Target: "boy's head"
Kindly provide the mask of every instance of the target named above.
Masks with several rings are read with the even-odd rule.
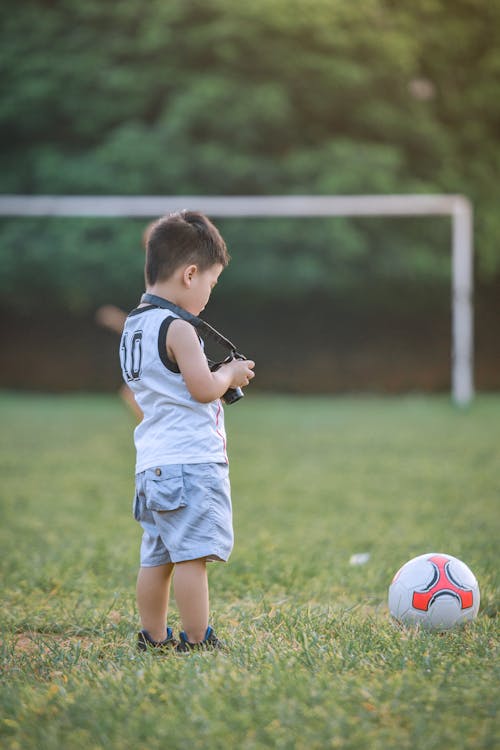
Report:
[[[148,227],[146,241],[146,261],[145,268],[146,284],[151,285],[169,279],[178,268],[192,264],[197,266],[200,272],[218,264],[224,268],[228,265],[230,258],[226,245],[218,230],[205,215],[199,212],[184,210],[161,218]]]

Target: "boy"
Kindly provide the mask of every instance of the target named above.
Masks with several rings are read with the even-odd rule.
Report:
[[[190,651],[195,648],[216,649],[222,645],[209,625],[209,599],[206,563],[212,560],[226,561],[232,549],[233,539],[226,444],[221,396],[230,388],[245,387],[254,376],[252,361],[234,359],[211,373],[195,328],[172,312],[149,304],[142,304],[128,315],[122,336],[120,350],[123,376],[145,416],[134,432],[137,453],[134,516],[142,525],[141,563],[137,583],[137,599],[142,628],[138,638],[138,649]],[[230,260],[225,243],[215,226],[202,213],[182,211],[158,220],[151,228],[147,236],[145,272],[147,292],[163,298],[197,316],[203,310],[222,271]],[[178,643],[166,623],[171,580],[183,628]]]

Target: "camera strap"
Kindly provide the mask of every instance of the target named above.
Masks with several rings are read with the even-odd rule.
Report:
[[[159,296],[148,293],[144,293],[141,298],[141,302],[146,303],[162,308],[167,309],[176,314],[180,318],[190,323],[202,335],[207,336],[224,348],[231,352],[232,357],[239,359],[246,359],[242,354],[238,352],[235,345],[204,320],[190,313],[183,308],[178,306],[166,299]]]

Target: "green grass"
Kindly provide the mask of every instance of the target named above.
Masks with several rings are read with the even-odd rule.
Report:
[[[292,748],[311,750],[327,748],[414,749],[498,748],[498,562],[500,475],[500,396],[480,396],[468,411],[457,410],[444,398],[293,398],[248,395],[243,403],[226,409],[230,446],[236,542],[230,564],[210,567],[213,624],[230,646],[228,654],[159,658],[135,653],[137,622],[134,594],[140,530],[131,518],[133,483],[132,418],[115,397],[0,395],[2,617],[1,628],[0,744],[5,749],[35,750],[93,748],[173,749]],[[479,616],[469,628],[444,635],[399,630],[390,623],[385,602],[392,573],[409,558],[427,551],[443,551],[462,558],[477,575],[483,596]],[[364,566],[349,565],[351,554],[369,551],[371,560]],[[174,605],[169,623],[179,629]]]

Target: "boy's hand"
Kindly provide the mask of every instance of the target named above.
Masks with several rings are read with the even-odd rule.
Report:
[[[114,305],[105,305],[98,308],[95,314],[96,322],[105,327],[120,335],[122,334],[123,328],[128,314]]]
[[[231,379],[230,388],[244,387],[248,385],[251,379],[255,377],[253,370],[255,363],[250,360],[233,359],[228,363],[221,366],[221,368],[229,368],[229,369]]]

